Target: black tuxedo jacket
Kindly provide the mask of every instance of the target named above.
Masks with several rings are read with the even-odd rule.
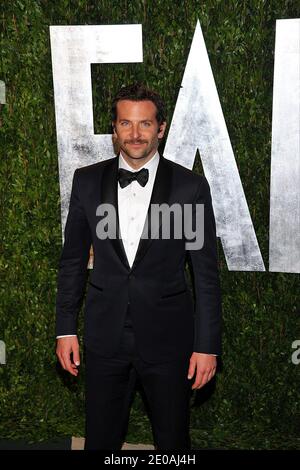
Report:
[[[121,238],[100,240],[97,236],[96,227],[101,217],[96,215],[97,207],[103,203],[111,203],[115,208],[118,215],[117,192],[118,157],[77,169],[74,174],[69,209],[65,230],[65,240],[59,264],[56,305],[56,335],[76,334],[77,317],[84,296],[87,278],[88,282],[84,313],[84,341],[87,348],[106,357],[111,357],[117,350],[129,302],[131,318],[136,338],[137,349],[144,360],[152,363],[170,360],[192,354],[193,351],[220,355],[221,351],[221,298],[219,280],[215,223],[209,187],[207,180],[182,166],[160,156],[150,204],[194,204],[204,204],[204,244],[202,249],[186,251],[185,238],[175,239],[171,226],[170,239],[164,239],[160,236],[155,239],[141,237],[133,266],[129,266]],[[188,286],[185,270],[187,259],[191,260],[194,282],[194,296]],[[91,243],[94,251],[94,266],[89,276],[87,266]],[[119,226],[117,217],[116,230],[118,235]]]

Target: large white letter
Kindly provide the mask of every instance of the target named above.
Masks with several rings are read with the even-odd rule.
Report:
[[[6,103],[6,99],[5,94],[6,96],[5,89],[5,84],[1,79],[0,81],[0,104],[4,104]]]
[[[281,272],[300,273],[300,19],[285,19],[276,21],[275,59],[274,72],[273,103],[272,138],[271,177],[269,266],[270,271]]]
[[[229,270],[244,271],[265,271],[264,266],[242,186],[225,122],[199,22],[197,22],[196,28],[171,125],[165,150],[165,156],[170,159],[192,169],[197,149],[199,149],[205,174],[210,184],[217,228],[217,234],[221,239]]]
[[[142,39],[142,29],[140,24],[135,25],[73,26],[50,26],[50,32],[55,102],[56,125],[58,148],[61,200],[62,228],[63,232],[68,209],[70,192],[73,174],[76,168],[94,163],[114,156],[111,135],[94,135],[92,96],[91,69],[91,63],[118,63],[143,62]]]

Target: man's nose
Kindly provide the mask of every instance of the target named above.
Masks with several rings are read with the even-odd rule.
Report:
[[[132,138],[135,139],[139,138],[141,134],[140,133],[140,128],[138,124],[133,124],[131,130]]]

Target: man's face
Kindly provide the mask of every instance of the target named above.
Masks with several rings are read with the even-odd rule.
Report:
[[[133,160],[148,161],[155,153],[159,144],[159,140],[163,137],[166,126],[165,122],[159,126],[156,117],[156,106],[150,101],[138,101],[122,100],[117,103],[117,116],[116,120],[113,124],[114,128],[114,137],[116,138],[123,155]]]

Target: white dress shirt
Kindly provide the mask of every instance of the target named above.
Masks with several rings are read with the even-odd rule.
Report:
[[[138,181],[134,180],[130,184],[123,188],[118,184],[118,202],[119,220],[120,232],[124,247],[130,267],[132,266],[137,250],[142,233],[147,214],[148,209],[150,202],[154,182],[159,161],[159,155],[157,151],[152,158],[144,165],[138,169],[145,168],[149,170],[149,178],[147,183],[144,187],[140,185]],[[133,172],[138,171],[133,169],[120,154],[119,161],[119,167]]]

